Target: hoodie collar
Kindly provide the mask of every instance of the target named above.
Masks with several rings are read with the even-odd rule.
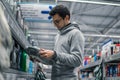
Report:
[[[67,25],[59,29],[59,31],[66,29],[68,27],[70,27],[68,26],[72,23],[68,23]]]
[[[77,28],[71,23],[68,24],[60,29],[59,28],[60,34],[64,34],[70,31],[75,28]]]

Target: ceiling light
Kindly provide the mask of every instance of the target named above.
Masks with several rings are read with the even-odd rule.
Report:
[[[57,0],[60,1],[66,1],[79,2],[85,3],[98,4],[109,5],[116,6],[120,6],[119,2],[117,5],[117,3],[113,3],[103,2],[93,1],[81,0]]]
[[[115,38],[119,38],[120,40],[120,36],[114,35],[105,35],[93,34],[84,34],[84,36],[97,37],[104,37]]]

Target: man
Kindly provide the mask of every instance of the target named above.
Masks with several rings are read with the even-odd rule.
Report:
[[[74,72],[75,68],[79,66],[82,62],[82,55],[84,52],[84,39],[83,35],[78,27],[79,26],[74,26],[74,24],[70,23],[70,13],[66,6],[60,5],[58,5],[56,6],[51,10],[49,14],[50,14],[51,17],[52,15],[53,22],[55,26],[56,26],[59,31],[59,32],[56,37],[54,49],[54,51],[52,50],[40,49],[40,57],[45,58],[43,59],[47,59],[47,63],[52,64],[52,77],[51,75],[52,80],[77,80],[76,72]]]

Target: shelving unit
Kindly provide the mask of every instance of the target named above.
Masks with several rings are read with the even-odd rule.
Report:
[[[32,46],[27,40],[25,35],[20,27],[20,26],[16,20],[15,20],[14,16],[11,11],[11,8],[8,6],[9,4],[3,0],[1,0],[1,5],[2,3],[5,8],[5,12],[8,23],[10,27],[11,31],[13,37],[22,48],[25,49],[30,46]],[[34,54],[33,55],[35,58]],[[39,57],[35,57],[37,58]],[[32,54],[31,53],[31,55],[32,55]],[[39,60],[40,59],[38,59],[38,60]]]
[[[5,9],[3,10],[5,10],[5,14],[9,25],[11,30],[12,35],[14,38],[19,44],[20,45],[24,48],[28,47],[26,46],[30,46],[30,45],[27,40],[23,32],[20,27],[20,24],[19,26],[17,22],[14,17],[14,16],[11,11],[11,8],[10,8],[8,3],[3,0],[1,0],[1,2],[0,3],[3,4],[3,5]]]
[[[96,66],[100,65],[102,63],[102,58],[100,60],[97,60],[98,61],[92,62],[80,68],[80,71],[82,73],[82,75],[85,75],[83,74],[84,72],[88,72],[89,73],[89,72],[92,72],[93,73],[94,69],[96,68]],[[95,77],[94,76],[92,78],[90,77],[90,78],[86,78],[86,77],[85,78],[82,78],[82,80],[95,80]],[[82,73],[83,72],[83,73]],[[87,75],[88,75],[88,74]],[[93,75],[93,74],[92,74]]]
[[[102,59],[99,60],[94,62],[91,62],[91,63],[80,68],[81,72],[82,71],[93,68],[96,66],[100,65],[102,61]]]
[[[101,63],[103,63],[102,67],[103,65],[103,76],[104,80],[120,80],[120,77],[107,77],[106,74],[106,70],[105,69],[106,65],[111,64],[116,64],[120,62],[120,53],[115,54],[108,56],[110,57],[105,57],[102,62],[102,59],[95,62],[93,62],[85,66],[80,68],[80,71],[88,71],[93,69],[98,65]],[[84,78],[86,79],[81,79],[84,80],[94,80],[94,78]]]
[[[105,64],[104,69],[105,71],[105,66],[111,64],[116,64],[120,63],[120,53],[116,53],[118,54],[109,55],[111,56],[105,58],[104,61],[104,66]],[[118,75],[117,77],[118,71],[118,67],[115,68],[117,68],[116,77],[107,77],[106,75],[106,71],[102,72],[104,73],[104,79],[107,80],[120,80],[120,77]]]
[[[0,3],[0,5],[2,5],[5,15],[11,30],[12,36],[14,41],[16,41],[19,46],[20,44],[20,46],[23,50],[27,48],[25,47],[31,46],[27,40],[25,35],[21,28],[20,27],[20,26],[16,20],[15,19],[14,15],[13,15],[10,7],[8,3],[6,2],[4,1],[6,0],[1,0]],[[31,73],[21,71],[16,69],[10,69],[12,68],[4,70],[3,69],[2,73],[5,79],[6,80],[34,80],[35,73],[34,75],[34,73],[30,74]]]
[[[116,61],[120,61],[119,58],[120,60],[120,53],[116,53],[118,54],[111,55],[103,60],[106,60],[104,62],[106,63]]]
[[[2,74],[3,74],[6,79],[4,80],[9,80],[7,78],[14,78],[12,80],[18,79],[21,78],[19,79],[24,78],[22,79],[26,78],[30,78],[28,79],[30,80],[34,79],[34,74],[30,74],[22,71],[20,71],[13,69],[6,69],[8,70],[4,70]],[[12,75],[10,76],[8,77],[8,75]]]
[[[106,77],[105,80],[120,80],[120,77]]]
[[[95,80],[95,78],[84,78],[86,79],[81,79],[84,80]]]

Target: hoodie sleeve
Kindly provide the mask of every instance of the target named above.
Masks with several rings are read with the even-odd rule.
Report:
[[[78,66],[82,63],[83,58],[82,54],[83,56],[84,50],[84,38],[82,33],[81,32],[81,31],[75,29],[75,31],[73,32],[69,42],[70,44],[70,51],[69,52],[71,53],[62,53],[56,52],[56,56],[55,60],[59,60],[60,63],[73,67],[77,67]]]

